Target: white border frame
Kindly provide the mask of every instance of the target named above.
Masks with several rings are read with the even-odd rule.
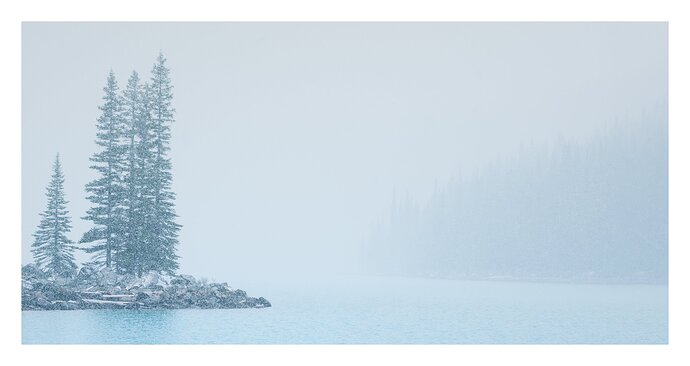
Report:
[[[196,0],[192,2],[127,0],[113,1],[60,0],[24,1],[9,6],[7,0],[0,5],[0,33],[2,48],[0,74],[3,118],[0,123],[0,152],[3,176],[0,180],[1,224],[3,251],[0,276],[5,286],[1,303],[3,357],[12,364],[65,364],[98,363],[102,365],[153,363],[284,363],[349,365],[358,364],[457,364],[464,361],[480,364],[580,365],[584,364],[677,365],[689,361],[688,324],[688,244],[688,155],[688,106],[690,99],[688,92],[688,39],[689,19],[680,2],[658,0],[646,1],[583,0],[570,2],[529,0],[525,1],[491,0],[469,4],[437,0],[416,1],[402,0],[297,1],[257,0],[243,4],[233,1]],[[444,345],[434,346],[165,346],[37,346],[21,345],[20,282],[19,268],[21,261],[20,239],[21,183],[21,21],[181,21],[549,21],[669,21],[669,186],[670,232],[669,345],[629,346],[587,346],[581,345],[525,346]],[[117,359],[104,359],[104,354],[119,355]]]

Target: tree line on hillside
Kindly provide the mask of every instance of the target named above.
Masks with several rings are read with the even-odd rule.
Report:
[[[549,148],[528,147],[511,157],[495,162],[473,176],[454,179],[442,188],[437,188],[428,203],[420,204],[410,199],[393,199],[389,218],[379,221],[364,245],[363,258],[367,271],[372,273],[466,278],[499,278],[629,282],[666,282],[668,278],[668,143],[667,118],[665,112],[609,129],[582,143],[562,141]]]
[[[92,169],[97,172],[97,178],[86,185],[87,198],[92,204],[83,218],[94,224],[81,238],[78,246],[68,238],[71,223],[64,195],[64,177],[58,154],[53,165],[53,175],[47,190],[48,203],[34,237],[32,248],[35,264],[49,272],[60,276],[76,269],[73,252],[78,249],[92,254],[92,261],[99,266],[111,268],[120,273],[140,275],[150,270],[173,274],[179,267],[177,254],[178,234],[181,226],[176,222],[175,195],[171,188],[172,180],[170,156],[170,127],[174,119],[172,85],[165,57],[161,53],[154,64],[149,82],[142,81],[136,71],[131,74],[125,87],[121,92],[112,70],[108,75],[97,122],[96,142],[98,149],[90,159]]]

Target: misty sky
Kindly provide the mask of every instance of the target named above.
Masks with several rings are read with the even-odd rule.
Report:
[[[227,280],[264,272],[349,271],[373,222],[386,214],[394,194],[425,201],[437,183],[442,184],[461,169],[465,173],[519,149],[521,144],[549,144],[561,138],[582,139],[609,125],[657,108],[667,107],[667,24],[659,23],[24,23],[22,39],[22,262],[31,261],[30,244],[46,202],[45,194],[55,153],[61,154],[66,181],[66,193],[74,226],[71,239],[77,241],[91,223],[81,220],[88,207],[83,186],[95,177],[88,159],[96,151],[95,136],[103,85],[112,67],[122,88],[134,68],[146,79],[159,51],[165,52],[171,72],[177,121],[173,124],[171,154],[181,234],[179,249],[181,272]]]

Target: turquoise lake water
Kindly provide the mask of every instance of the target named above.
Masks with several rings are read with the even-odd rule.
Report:
[[[238,287],[246,290],[250,296],[264,296],[272,302],[273,307],[264,309],[196,310],[137,310],[22,311],[22,343],[27,344],[561,344],[668,344],[668,287],[664,285],[592,285],[541,283],[499,282],[342,276],[328,279],[265,281]]]

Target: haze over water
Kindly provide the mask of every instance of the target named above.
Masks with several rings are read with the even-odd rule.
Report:
[[[44,193],[55,152],[60,152],[66,179],[66,194],[74,224],[72,239],[77,241],[90,223],[79,219],[88,209],[83,186],[95,176],[88,159],[95,150],[95,123],[106,76],[112,67],[122,87],[133,68],[146,75],[159,51],[165,52],[171,72],[176,122],[172,126],[173,185],[181,229],[179,250],[182,272],[233,281],[261,272],[267,275],[293,273],[354,272],[360,263],[362,242],[369,237],[372,224],[387,216],[394,196],[423,203],[460,171],[466,176],[500,158],[516,154],[522,146],[549,146],[561,140],[586,141],[609,126],[637,121],[642,114],[667,108],[667,25],[660,23],[113,23],[23,23],[22,226],[23,264],[31,261],[30,245],[44,202]]]

